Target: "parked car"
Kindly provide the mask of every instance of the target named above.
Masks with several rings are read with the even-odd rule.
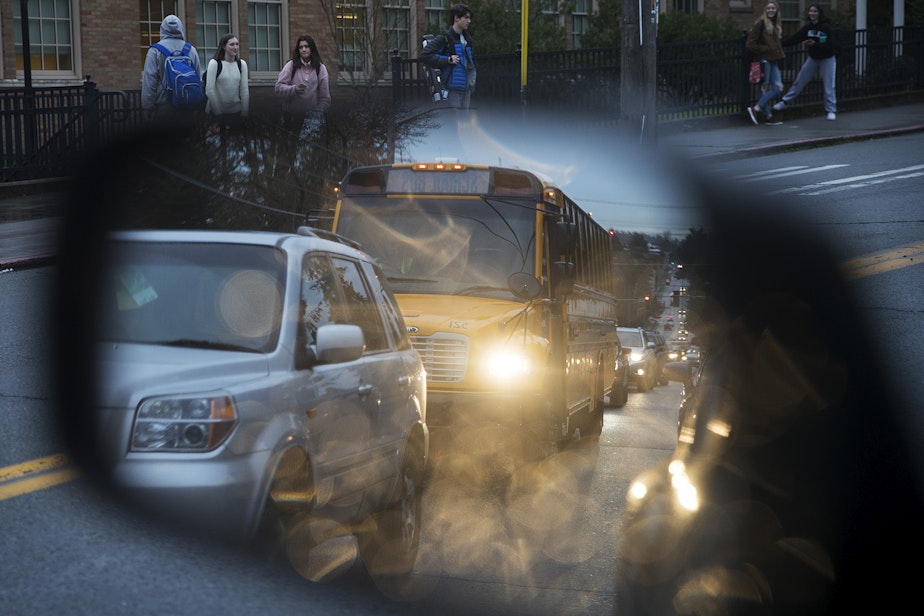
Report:
[[[654,348],[658,363],[655,382],[659,385],[665,385],[669,382],[663,373],[663,369],[668,360],[669,348],[666,340],[661,334],[655,331],[645,331],[647,338],[655,344]]]
[[[640,327],[618,327],[617,332],[622,346],[630,349],[630,362],[629,379],[639,392],[646,392],[655,386],[657,377],[658,361],[655,351],[655,343],[649,340],[644,329]]]
[[[624,407],[628,400],[628,393],[630,378],[630,359],[631,349],[620,344],[617,354],[614,379],[609,396],[609,406],[619,408]]]
[[[421,495],[429,454],[425,374],[419,355],[411,346],[401,314],[380,270],[364,252],[301,228],[298,233],[199,231],[123,231],[112,235],[105,281],[99,299],[99,377],[96,421],[104,467],[113,486],[145,510],[264,547],[281,546],[301,573],[319,536],[357,536],[361,559],[370,574],[395,577],[409,572],[416,561],[421,527]]]

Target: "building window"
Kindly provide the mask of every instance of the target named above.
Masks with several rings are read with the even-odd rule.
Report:
[[[673,0],[673,10],[692,15],[701,13],[700,0]]]
[[[67,73],[67,77],[76,76],[71,0],[29,0],[27,5],[30,69],[34,75],[41,72],[40,77],[62,77],[61,73]],[[16,71],[23,71],[25,64],[22,30],[21,2],[13,1],[13,21],[15,34]]]
[[[592,0],[576,0],[574,10],[572,14],[572,44],[574,49],[579,49],[582,47],[581,42],[581,36],[588,30],[590,15],[593,9],[592,4]]]
[[[431,33],[440,33],[445,31],[450,26],[448,4],[442,0],[425,0],[424,9],[425,13],[426,25],[425,31]]]
[[[395,49],[404,57],[411,57],[411,30],[416,16],[409,0],[385,0],[381,6],[381,21],[374,19],[372,11],[376,10],[376,3],[367,3],[363,0],[346,0],[336,6],[337,47],[339,51],[338,68],[341,73],[351,73],[351,78],[369,76],[372,72],[373,60],[372,53],[383,53],[389,55]],[[413,45],[414,55],[418,54],[419,46]],[[368,25],[375,24],[374,28]]]
[[[285,38],[283,14],[284,14],[283,0],[259,0],[248,2],[248,27],[249,43],[248,66],[252,73],[263,71],[277,74],[291,57],[292,50],[282,44]]]
[[[782,21],[798,21],[800,18],[800,8],[801,0],[778,0],[780,17]]]
[[[178,2],[174,0],[139,0],[140,10],[140,64],[143,68],[149,47],[160,40],[160,29],[164,18],[168,15],[179,15]]]
[[[235,32],[234,21],[231,16],[236,14],[236,3],[231,0],[200,0],[196,5],[196,46],[202,63],[207,65],[207,60],[213,57],[217,50],[220,39],[226,34]]]
[[[806,20],[808,6],[811,4],[817,4],[825,14],[829,15],[835,7],[835,3],[830,0],[779,0],[781,18],[785,20],[802,21]]]
[[[406,58],[410,57],[409,51],[410,35],[409,25],[410,21],[410,9],[409,0],[384,0],[384,26],[386,51],[390,54],[393,50],[397,49],[400,56]]]
[[[366,8],[364,3],[347,0],[337,5],[337,43],[339,51],[338,66],[340,71],[364,73],[366,69],[365,53],[363,48],[365,43],[366,17]]]

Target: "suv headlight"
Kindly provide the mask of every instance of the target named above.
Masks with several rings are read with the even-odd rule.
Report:
[[[206,396],[185,398],[154,398],[143,401],[136,410],[131,439],[131,452],[153,451],[200,452],[215,449],[226,439],[233,429],[237,416],[232,399],[228,396]]]
[[[634,362],[638,362],[643,360],[644,356],[642,353],[633,351],[630,355],[630,361]]]

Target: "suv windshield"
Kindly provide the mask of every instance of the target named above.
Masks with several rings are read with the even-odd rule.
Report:
[[[339,215],[337,232],[360,243],[381,267],[396,293],[500,295],[512,299],[507,280],[511,273],[532,270],[535,241],[535,210],[532,202],[474,198],[421,197],[400,199],[376,196],[344,199]]]
[[[276,346],[283,303],[285,260],[281,252],[268,246],[204,243],[162,243],[121,241],[115,242],[110,269],[104,279],[100,307],[103,317],[99,322],[99,339],[107,341],[260,352],[267,352]]]
[[[623,346],[636,347],[643,347],[642,336],[638,331],[625,331],[619,330],[617,334],[620,341]]]

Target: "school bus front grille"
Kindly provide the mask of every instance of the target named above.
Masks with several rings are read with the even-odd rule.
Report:
[[[427,381],[431,383],[447,383],[463,381],[465,376],[469,352],[469,342],[467,337],[455,334],[437,333],[431,336],[410,336],[413,347],[420,355],[427,373]]]

